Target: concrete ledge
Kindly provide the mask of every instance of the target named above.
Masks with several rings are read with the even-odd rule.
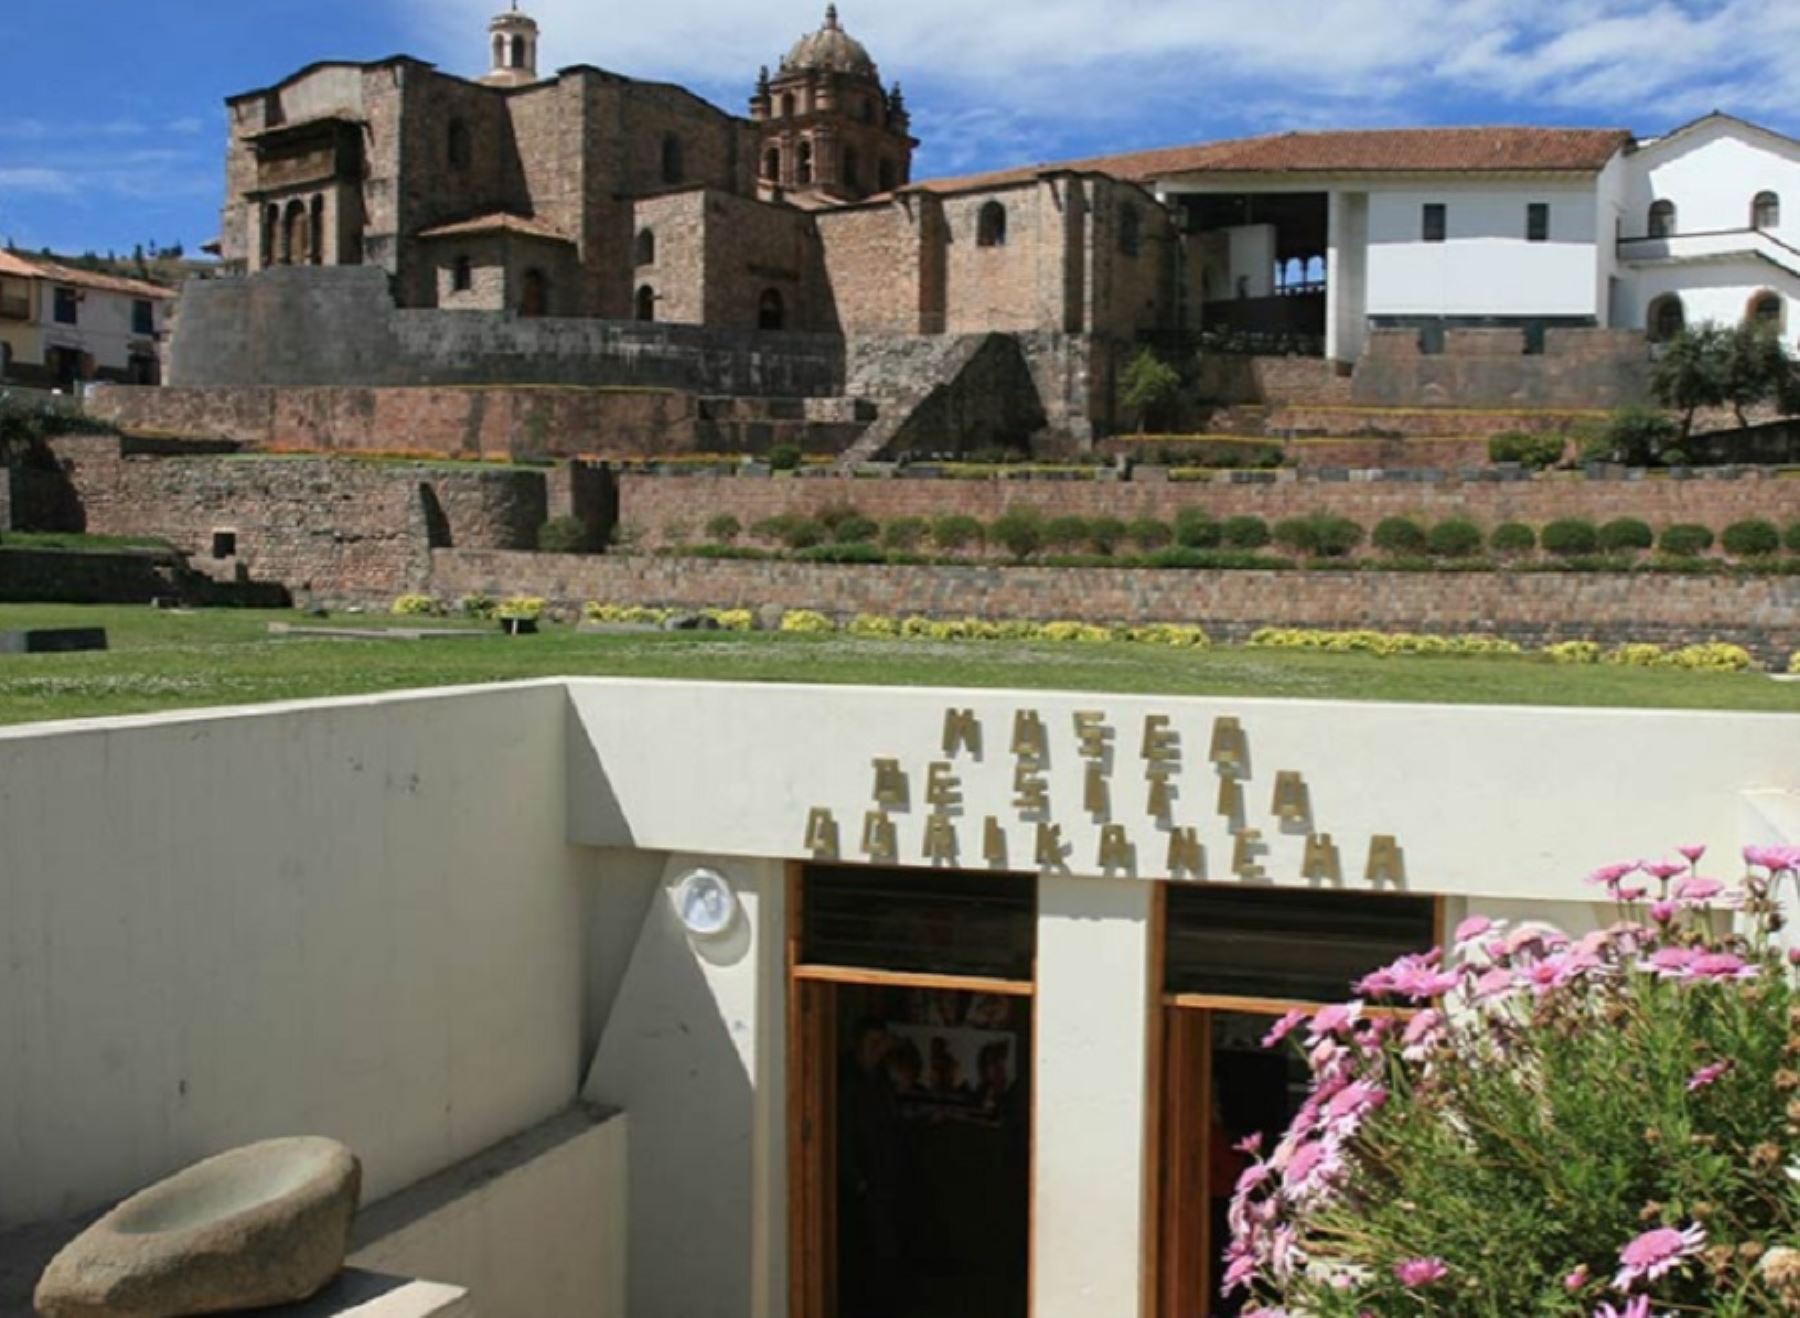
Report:
[[[302,1304],[255,1311],[270,1318],[332,1318],[354,1315],[358,1318],[474,1318],[476,1311],[468,1292],[458,1286],[347,1268],[327,1289]]]

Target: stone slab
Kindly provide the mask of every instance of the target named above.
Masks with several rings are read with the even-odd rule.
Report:
[[[266,1318],[449,1318],[474,1318],[475,1308],[468,1290],[453,1285],[348,1268],[323,1292],[307,1301],[294,1305],[251,1311]]]
[[[105,628],[50,628],[0,631],[0,654],[69,653],[73,652],[104,651],[108,649],[108,638]]]

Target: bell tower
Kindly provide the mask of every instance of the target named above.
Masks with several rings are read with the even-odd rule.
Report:
[[[489,25],[490,71],[481,81],[488,86],[510,87],[523,86],[538,80],[537,66],[539,27],[535,20],[519,10],[517,0],[513,0],[511,8],[493,18]]]
[[[763,128],[758,169],[760,191],[766,195],[799,194],[830,201],[858,201],[908,184],[914,147],[909,117],[898,83],[888,91],[868,50],[843,29],[835,3],[826,9],[823,27],[797,41],[774,73],[763,68],[750,101],[750,117]]]

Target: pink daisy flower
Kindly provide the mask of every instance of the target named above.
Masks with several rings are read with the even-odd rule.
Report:
[[[1726,892],[1726,885],[1717,879],[1695,876],[1689,876],[1679,880],[1673,887],[1671,895],[1676,901],[1692,903],[1703,903],[1715,900]]]
[[[1697,864],[1700,858],[1704,855],[1707,847],[1703,844],[1690,844],[1676,848],[1678,853],[1688,860],[1690,864]]]
[[[1590,1276],[1588,1266],[1584,1263],[1567,1273],[1563,1279],[1565,1289],[1572,1292],[1580,1290],[1588,1284]]]
[[[1690,1077],[1686,1085],[1687,1092],[1696,1092],[1710,1086],[1733,1068],[1733,1061],[1726,1059],[1701,1068]]]
[[[1394,1271],[1396,1277],[1407,1289],[1416,1289],[1433,1284],[1446,1276],[1449,1270],[1443,1259],[1436,1257],[1420,1257],[1405,1260],[1395,1266]]]
[[[1608,1302],[1603,1302],[1595,1311],[1594,1318],[1652,1318],[1650,1307],[1650,1298],[1646,1296],[1638,1296],[1626,1301],[1624,1308],[1617,1308]]]
[[[1300,1010],[1288,1010],[1265,1035],[1261,1041],[1264,1048],[1273,1048],[1298,1026],[1307,1019],[1307,1013]]]
[[[1456,928],[1453,935],[1453,942],[1459,946],[1479,938],[1494,929],[1494,921],[1486,917],[1474,916],[1463,920]]]
[[[1620,1249],[1621,1267],[1613,1282],[1613,1289],[1626,1292],[1640,1280],[1653,1281],[1675,1269],[1686,1259],[1698,1253],[1705,1243],[1706,1235],[1704,1227],[1695,1224],[1682,1229],[1660,1227],[1642,1233]]]

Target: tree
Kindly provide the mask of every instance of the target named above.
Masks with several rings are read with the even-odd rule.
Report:
[[[1747,322],[1731,331],[1727,346],[1723,384],[1724,401],[1729,403],[1740,426],[1748,425],[1746,409],[1772,402],[1785,414],[1791,411],[1796,400],[1795,364],[1779,334],[1770,326]]]
[[[1663,405],[1682,414],[1681,437],[1685,440],[1691,432],[1695,414],[1700,408],[1722,406],[1727,400],[1727,384],[1732,354],[1732,334],[1709,322],[1682,330],[1666,343],[1652,373],[1652,391]]]
[[[1138,432],[1143,433],[1148,419],[1154,414],[1160,416],[1177,395],[1180,385],[1180,378],[1176,370],[1158,358],[1152,350],[1147,347],[1140,349],[1127,368],[1121,380],[1121,401],[1138,414]]]

